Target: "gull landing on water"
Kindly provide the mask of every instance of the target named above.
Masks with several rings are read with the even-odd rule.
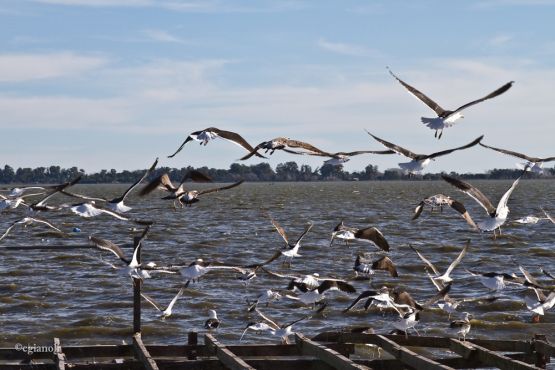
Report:
[[[384,140],[371,134],[370,132],[366,131],[369,135],[386,147],[403,156],[412,159],[410,162],[399,163],[399,167],[409,174],[417,173],[421,171],[433,160],[437,157],[449,154],[455,151],[466,149],[476,145],[483,139],[483,135],[466,145],[459,147],[429,154],[416,154],[402,147]]]
[[[435,118],[430,118],[422,117],[421,119],[423,124],[435,131],[435,136],[439,139],[441,138],[444,128],[453,126],[457,120],[464,118],[462,111],[471,106],[500,95],[510,89],[514,81],[510,81],[493,92],[482,98],[470,102],[459,107],[454,110],[445,110],[430,98],[415,88],[398,78],[388,67],[389,73],[410,93],[425,104],[436,113],[437,117]]]
[[[254,151],[254,149],[243,137],[236,133],[229,131],[221,130],[215,127],[211,127],[203,130],[193,132],[189,135],[177,150],[176,152],[168,156],[168,158],[172,158],[182,150],[186,143],[193,140],[200,142],[200,145],[206,146],[210,140],[216,139],[218,137],[229,141],[235,144],[240,146],[250,152]],[[252,153],[257,155],[258,157],[265,158],[265,157],[257,153]]]
[[[531,157],[524,154],[513,151],[493,147],[480,143],[482,147],[488,148],[498,152],[522,159],[528,161],[524,163],[518,163],[517,168],[521,170],[525,170],[533,172],[539,174],[543,174],[543,164],[546,162],[555,161],[555,157],[540,158],[536,157]]]
[[[509,213],[509,208],[507,204],[510,196],[518,184],[521,178],[526,171],[523,171],[521,175],[516,179],[508,190],[504,193],[496,207],[494,207],[488,198],[478,189],[470,184],[444,174],[440,175],[444,180],[472,198],[477,202],[485,209],[489,216],[489,218],[476,224],[481,231],[494,231],[494,240],[496,236],[495,230],[499,228],[499,235],[501,235],[501,231],[500,227],[505,223]]]

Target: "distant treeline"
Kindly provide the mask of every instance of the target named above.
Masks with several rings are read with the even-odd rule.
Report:
[[[406,175],[399,169],[388,169],[383,172],[379,171],[377,166],[369,165],[362,171],[348,172],[344,171],[342,166],[325,165],[314,170],[308,165],[300,165],[293,161],[279,164],[274,171],[267,162],[249,166],[235,163],[231,165],[229,169],[217,169],[205,167],[198,168],[186,167],[180,169],[165,167],[158,168],[150,175],[150,179],[167,171],[173,181],[180,181],[187,171],[194,169],[198,170],[208,175],[216,182],[232,182],[241,179],[252,182],[261,181],[323,181],[410,180],[441,180],[440,173],[411,176]],[[142,176],[145,170],[130,171],[126,170],[119,172],[114,169],[88,174],[83,170],[76,167],[64,168],[57,166],[30,168],[19,168],[15,170],[6,164],[0,171],[0,183],[6,184],[15,183],[63,183],[82,174],[82,179],[80,183],[132,183]],[[453,171],[448,175],[469,179],[513,179],[519,176],[522,171],[515,169],[494,169],[480,174],[459,174]],[[545,169],[541,178],[555,178],[555,167]],[[527,177],[536,178],[540,176],[530,173]]]

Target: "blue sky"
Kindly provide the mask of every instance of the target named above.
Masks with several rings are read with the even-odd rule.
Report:
[[[0,1],[0,98],[1,166],[32,167],[56,164],[65,167],[77,166],[89,172],[105,169],[138,169],[148,167],[158,155],[162,165],[177,167],[190,165],[226,168],[245,153],[239,147],[223,141],[212,142],[205,148],[192,143],[173,159],[165,158],[176,149],[188,133],[211,126],[238,132],[253,145],[281,135],[309,142],[327,151],[380,150],[384,148],[370,138],[363,129],[418,153],[429,153],[465,144],[484,133],[484,143],[537,156],[554,156],[555,108],[555,0],[414,1],[322,1],[52,0]],[[489,93],[510,80],[517,81],[506,94],[466,110],[464,119],[446,131],[440,141],[434,139],[433,132],[420,123],[420,116],[428,116],[432,111],[411,96],[387,74],[386,66],[447,108],[453,108]],[[427,168],[428,172],[453,171],[462,172],[514,167],[515,159],[479,147],[438,159]],[[406,160],[396,156],[357,156],[344,166],[349,171],[361,169],[371,162],[383,170]],[[270,160],[271,166],[290,160],[317,166],[323,162],[317,158],[298,157],[276,152]],[[244,164],[259,163],[254,157]]]

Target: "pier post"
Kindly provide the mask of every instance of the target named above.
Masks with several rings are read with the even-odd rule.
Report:
[[[142,280],[138,278],[133,278],[133,293],[134,291],[133,298],[133,333],[141,333],[141,292]],[[142,237],[134,237],[134,249],[140,242]],[[141,250],[139,249],[137,253],[137,259],[140,264],[141,261]]]

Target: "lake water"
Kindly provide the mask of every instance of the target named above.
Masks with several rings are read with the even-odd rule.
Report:
[[[315,225],[303,241],[299,258],[294,259],[291,267],[282,266],[282,258],[267,267],[281,273],[311,273],[348,279],[354,276],[352,269],[356,254],[375,252],[373,260],[383,254],[375,246],[355,242],[347,246],[338,241],[330,249],[329,242],[333,227],[342,219],[347,226],[379,228],[391,246],[390,257],[397,265],[400,277],[396,279],[378,271],[370,281],[352,281],[358,293],[329,292],[326,312],[294,325],[295,329],[310,336],[322,331],[354,326],[371,326],[378,333],[389,333],[397,316],[393,312],[365,311],[361,306],[346,314],[341,312],[362,291],[383,285],[404,287],[419,301],[424,301],[437,291],[426,276],[422,262],[408,247],[409,243],[415,246],[443,272],[459,253],[467,239],[471,240],[470,250],[452,274],[455,281],[450,295],[457,298],[490,295],[477,279],[469,276],[463,269],[518,273],[518,262],[548,286],[555,284],[539,272],[539,265],[555,273],[555,225],[546,220],[532,226],[515,224],[513,220],[529,215],[542,216],[541,206],[555,214],[555,181],[520,181],[509,202],[511,213],[500,238],[492,240],[491,234],[472,231],[458,213],[449,208],[431,215],[427,208],[417,221],[411,222],[412,211],[422,198],[441,192],[463,202],[476,222],[487,215],[476,202],[443,182],[259,183],[247,183],[229,191],[209,194],[191,208],[174,210],[170,202],[158,199],[164,194],[156,192],[144,198],[131,196],[126,203],[132,207],[131,217],[155,220],[142,251],[143,262],[154,261],[160,265],[192,262],[197,258],[220,261],[233,265],[253,264],[268,258],[284,244],[264,213],[269,212],[295,240],[309,221]],[[112,254],[93,249],[61,250],[9,250],[1,248],[0,256],[0,347],[13,347],[14,343],[49,344],[53,337],[60,337],[64,344],[104,343],[109,344],[129,342],[132,329],[132,281],[98,260],[119,263]],[[163,321],[147,302],[143,303],[143,335],[148,343],[185,342],[189,331],[203,332],[208,309],[216,309],[223,325],[215,332],[224,343],[237,342],[247,322],[257,320],[256,314],[247,312],[246,299],[252,299],[265,289],[285,289],[289,281],[269,276],[263,272],[246,287],[237,280],[235,273],[213,271],[191,285],[175,306],[173,316]],[[529,339],[536,333],[546,334],[555,341],[555,310],[548,311],[539,324],[533,324],[523,300],[527,289],[511,285],[497,295],[501,297],[494,303],[461,305],[459,318],[465,310],[475,317],[469,337]],[[41,215],[71,234],[70,238],[57,238],[40,233],[46,229],[39,226],[14,229],[10,235],[0,242],[0,246],[87,244],[88,234],[120,243],[130,243],[139,226],[104,215],[86,220],[66,211]],[[183,283],[181,276],[160,274],[144,282],[144,291],[165,306]],[[282,323],[307,315],[312,310],[291,300],[283,299],[260,309],[269,316]],[[420,334],[456,336],[448,328],[449,322],[447,314],[435,308],[423,312],[418,328]],[[110,198],[124,191],[125,185],[79,185],[73,191]],[[495,204],[510,185],[511,181],[473,181]],[[24,214],[25,210],[21,208],[0,215],[0,233]],[[278,342],[276,338],[249,332],[244,340]],[[81,228],[81,233],[70,232],[75,227]],[[130,256],[132,249],[123,248]]]

